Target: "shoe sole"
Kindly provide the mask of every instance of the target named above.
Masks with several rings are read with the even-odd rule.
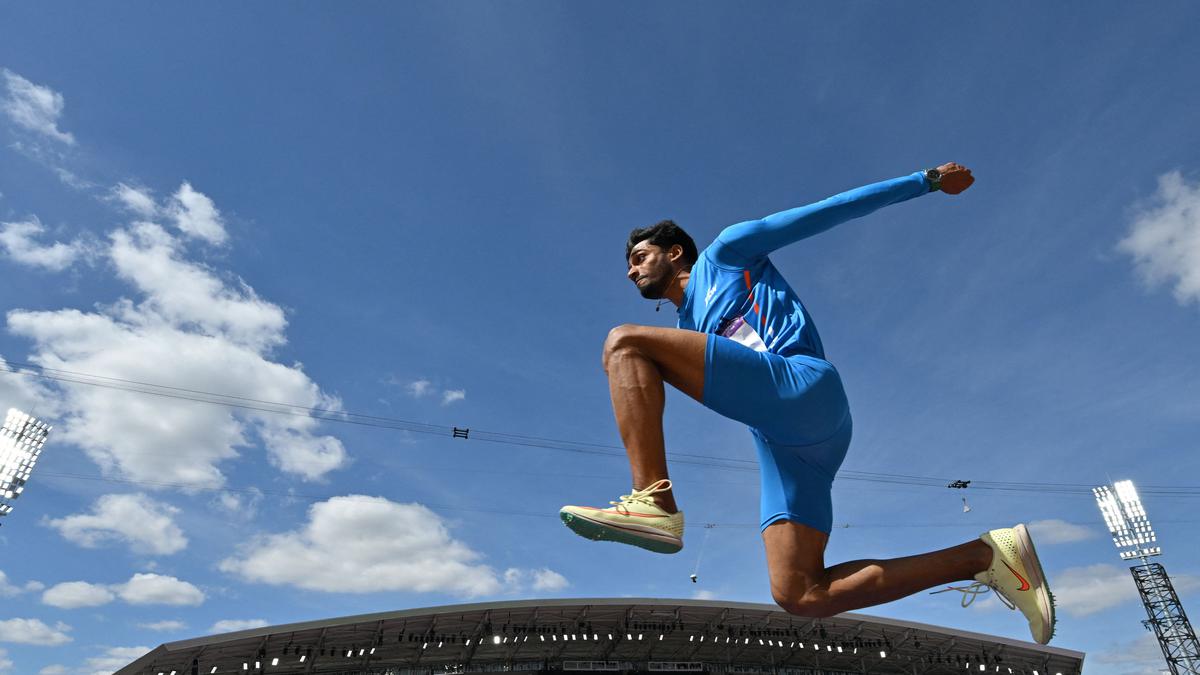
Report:
[[[633,526],[623,526],[590,519],[582,515],[560,510],[560,518],[567,527],[580,536],[593,541],[610,541],[634,546],[658,553],[671,554],[679,552],[683,547],[680,539],[664,533],[660,530],[651,531]]]
[[[1023,524],[1018,524],[1013,528],[1016,538],[1018,553],[1029,577],[1028,581],[1034,588],[1038,598],[1043,620],[1049,631],[1044,637],[1034,636],[1036,641],[1042,644],[1047,644],[1054,635],[1056,621],[1053,595],[1049,591],[1045,576],[1031,538]]]

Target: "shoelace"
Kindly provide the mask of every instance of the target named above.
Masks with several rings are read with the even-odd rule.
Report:
[[[932,592],[929,594],[936,594],[951,591],[957,591],[963,594],[961,601],[961,606],[965,608],[971,605],[978,596],[985,594],[989,591],[993,591],[1000,602],[1011,610],[1016,610],[1015,604],[1011,602],[993,586],[987,583],[976,581],[970,585],[960,587],[948,586],[947,588]]]
[[[667,491],[671,489],[671,480],[662,479],[652,484],[641,490],[633,490],[631,494],[619,496],[619,501],[610,501],[611,505],[620,507],[623,506],[627,508],[634,503],[639,504],[659,507],[653,498],[654,494]]]

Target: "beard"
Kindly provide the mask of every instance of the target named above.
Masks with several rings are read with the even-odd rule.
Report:
[[[668,264],[655,269],[653,273],[642,277],[648,281],[643,285],[638,286],[639,292],[643,298],[657,300],[663,298],[674,276],[671,266]]]

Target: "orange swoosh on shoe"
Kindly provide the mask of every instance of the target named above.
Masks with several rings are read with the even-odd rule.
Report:
[[[1029,582],[1023,577],[1006,562],[1004,562],[1005,566],[1014,574],[1021,583],[1021,587],[1016,590],[1020,591],[1025,591],[1029,590],[1030,586]]]
[[[628,512],[615,511],[616,514],[629,517],[661,518],[665,516],[654,514],[647,514]],[[593,507],[579,506],[581,507],[575,507],[582,510],[597,511],[608,511],[608,509]]]

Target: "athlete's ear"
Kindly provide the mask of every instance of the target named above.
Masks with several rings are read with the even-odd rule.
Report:
[[[668,257],[671,262],[680,262],[684,254],[683,247],[679,244],[675,244],[667,251]]]

